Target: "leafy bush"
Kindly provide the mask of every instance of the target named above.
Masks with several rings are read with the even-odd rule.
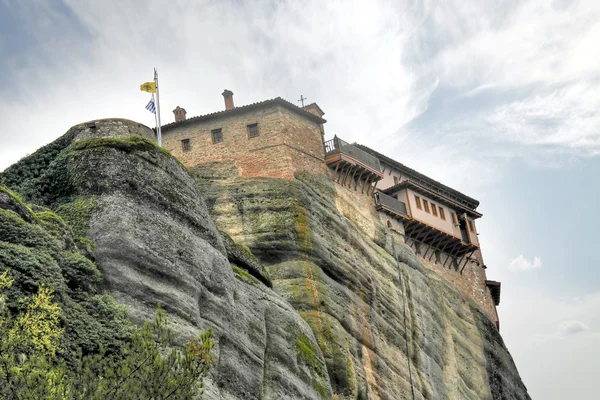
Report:
[[[109,354],[103,347],[98,354],[84,356],[80,348],[73,368],[68,368],[63,360],[55,355],[63,334],[60,324],[61,307],[53,299],[53,290],[42,285],[37,294],[20,300],[27,305],[23,310],[14,314],[5,305],[8,299],[5,294],[14,282],[6,271],[0,275],[0,385],[0,399],[32,399],[57,400],[106,399],[126,400],[133,399],[190,399],[202,392],[203,380],[207,375],[214,357],[211,352],[214,345],[212,331],[206,331],[183,347],[173,346],[172,332],[167,326],[166,314],[159,307],[153,324],[147,323],[132,335],[130,342],[123,346],[119,354]]]

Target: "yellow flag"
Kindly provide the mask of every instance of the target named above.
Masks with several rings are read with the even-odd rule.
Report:
[[[141,85],[140,86],[140,90],[143,91],[150,93],[156,93],[156,83],[154,82],[146,82]]]

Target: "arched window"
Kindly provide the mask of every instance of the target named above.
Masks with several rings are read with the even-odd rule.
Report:
[[[391,221],[388,220],[387,223],[387,227],[390,228],[392,227]]]

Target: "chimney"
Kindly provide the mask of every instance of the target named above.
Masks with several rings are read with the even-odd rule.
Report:
[[[225,108],[226,110],[230,110],[234,108],[233,93],[232,91],[225,89],[223,93],[222,94],[224,98],[225,104]]]
[[[186,120],[186,110],[177,106],[175,110],[173,110],[173,111],[175,118],[175,122],[178,122]]]

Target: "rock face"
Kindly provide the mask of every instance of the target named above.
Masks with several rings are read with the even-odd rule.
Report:
[[[421,267],[413,252],[380,223],[375,213],[359,204],[353,196],[321,175],[297,174],[295,180],[239,179],[227,163],[206,165],[188,172],[178,161],[146,139],[153,132],[128,120],[95,121],[95,129],[83,124],[72,128],[66,135],[0,174],[2,182],[31,201],[55,209],[74,229],[96,244],[95,261],[103,275],[105,289],[127,308],[130,318],[136,322],[151,318],[158,303],[165,308],[181,341],[187,340],[206,328],[212,328],[218,341],[215,365],[204,397],[222,399],[530,399],[496,327],[476,305],[433,272]]]

